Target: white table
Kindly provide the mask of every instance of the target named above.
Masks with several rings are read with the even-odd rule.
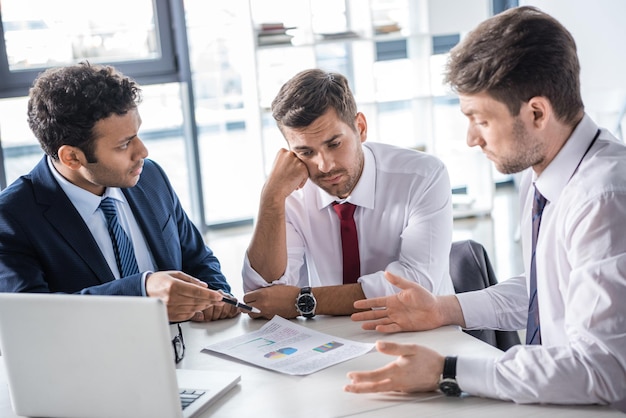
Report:
[[[355,370],[367,370],[387,364],[393,358],[374,351],[365,355],[306,376],[292,376],[271,371],[220,355],[201,351],[208,344],[259,329],[267,321],[250,319],[246,314],[237,318],[204,324],[186,323],[183,330],[186,347],[185,359],[179,364],[179,368],[221,370],[234,371],[241,375],[241,383],[204,412],[203,417],[252,417],[256,418],[305,417],[320,418],[353,416],[366,417],[426,417],[430,416],[499,417],[584,417],[625,416],[621,413],[608,407],[592,406],[565,407],[561,406],[522,405],[475,397],[448,398],[438,393],[414,394],[353,394],[344,392],[343,387],[348,381],[346,373]],[[457,327],[446,327],[432,331],[386,335],[362,330],[359,323],[354,323],[347,317],[317,317],[312,320],[296,319],[299,324],[331,335],[363,342],[374,342],[378,339],[418,343],[432,348],[444,354],[458,354],[495,357],[501,354],[499,350],[462,332]],[[11,409],[3,366],[0,361],[0,417],[16,417]]]

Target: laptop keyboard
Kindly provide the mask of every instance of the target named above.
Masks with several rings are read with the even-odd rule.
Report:
[[[187,389],[180,389],[179,393],[181,401],[182,408],[183,410],[193,403],[193,402],[206,393],[206,392],[201,390]]]

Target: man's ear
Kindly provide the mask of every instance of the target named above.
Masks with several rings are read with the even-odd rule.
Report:
[[[79,148],[73,146],[67,145],[63,145],[58,149],[59,162],[64,166],[72,170],[77,170],[83,166],[83,162],[86,161],[84,154]]]
[[[355,118],[355,123],[357,131],[360,137],[361,143],[365,142],[367,138],[367,122],[364,114],[360,112],[358,112]]]
[[[535,128],[544,129],[549,120],[553,117],[552,112],[552,107],[550,101],[546,98],[542,96],[537,96],[530,99],[527,104],[529,112],[532,112],[532,122]]]

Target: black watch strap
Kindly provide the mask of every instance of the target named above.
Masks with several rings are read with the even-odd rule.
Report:
[[[439,388],[445,395],[450,396],[460,396],[462,392],[457,383],[456,378],[456,370],[457,356],[447,356],[444,360],[444,365],[443,370],[439,384]]]
[[[456,369],[457,357],[455,356],[446,356],[444,362],[444,366],[442,375],[444,379],[448,378],[449,379],[456,379]]]

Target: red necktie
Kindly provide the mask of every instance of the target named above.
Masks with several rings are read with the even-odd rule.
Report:
[[[356,206],[350,203],[339,204],[335,201],[333,208],[339,217],[340,222],[343,262],[343,284],[356,283],[360,275],[360,261],[356,225],[353,216]]]

